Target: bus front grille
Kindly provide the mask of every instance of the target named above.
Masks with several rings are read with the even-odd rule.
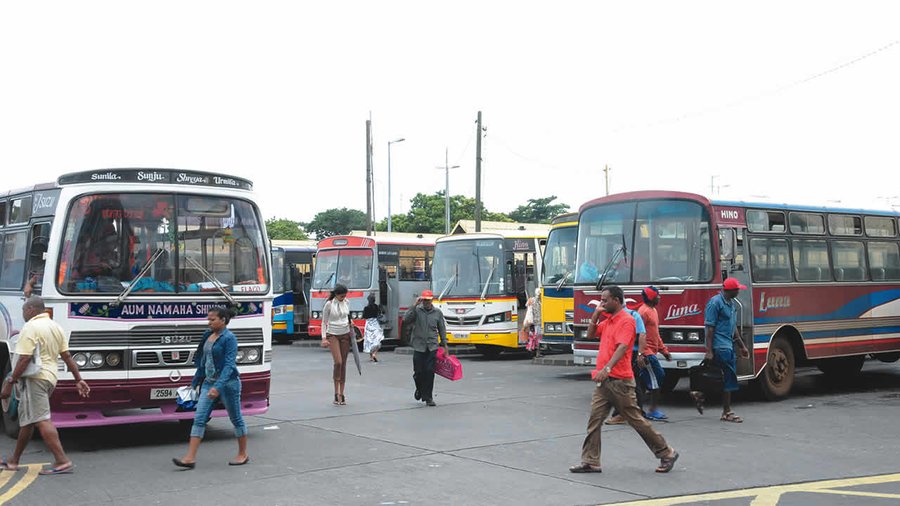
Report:
[[[170,325],[166,326],[142,326],[123,331],[72,331],[69,342],[70,348],[123,347],[166,346],[178,347],[188,345],[196,346],[201,342],[202,336],[206,330],[207,326],[189,326]],[[237,338],[239,344],[262,344],[264,340],[262,329],[258,328],[236,328],[231,330]]]

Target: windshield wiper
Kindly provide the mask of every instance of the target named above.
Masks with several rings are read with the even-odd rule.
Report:
[[[196,260],[189,256],[185,255],[186,262],[196,269],[209,281],[217,288],[233,307],[239,306],[232,296],[219,281],[200,264]]]
[[[130,281],[128,286],[120,293],[114,301],[110,303],[110,306],[115,307],[119,306],[124,300],[134,289],[137,281],[145,275],[164,252],[164,248],[158,248],[147,263],[135,277]]]
[[[607,264],[604,270],[598,280],[595,286],[595,289],[599,290],[602,286],[605,279],[612,267],[617,260],[620,254],[624,257],[627,263],[627,250],[625,245],[624,234],[622,240],[622,244],[616,247],[614,254],[610,260]]]
[[[556,288],[557,290],[561,290],[562,287],[571,275],[573,271],[566,271],[566,272],[562,279],[557,283]]]
[[[460,265],[456,264],[455,272],[448,281],[438,297],[439,301],[443,299],[444,295],[448,293],[454,280],[458,279],[458,266]]]
[[[496,265],[491,267],[491,269],[488,276],[481,294],[481,300],[484,300],[490,284],[491,280],[496,268]]]
[[[335,277],[336,273],[337,272],[332,272],[329,276],[321,285],[322,288],[325,288],[331,280],[331,279]]]

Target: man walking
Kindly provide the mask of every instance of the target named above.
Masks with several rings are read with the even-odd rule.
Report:
[[[437,348],[439,341],[444,348],[445,353],[449,356],[449,351],[443,314],[433,306],[433,292],[425,289],[416,300],[413,306],[404,314],[403,325],[411,325],[410,344],[414,350],[413,354],[414,378],[416,389],[414,395],[415,399],[424,401],[427,406],[436,406],[433,397],[434,374]]]
[[[658,409],[661,385],[665,377],[665,372],[658,360],[657,353],[661,353],[667,360],[671,360],[671,355],[662,340],[659,331],[659,320],[657,308],[660,298],[658,289],[651,285],[642,290],[643,305],[639,307],[638,312],[646,329],[646,345],[640,350],[636,360],[641,381],[648,394],[650,404],[645,417],[651,420],[664,420],[668,417]]]
[[[655,472],[664,473],[671,471],[679,455],[643,416],[635,395],[635,382],[631,362],[632,349],[635,338],[635,319],[623,310],[624,296],[620,287],[613,285],[604,289],[601,295],[601,305],[608,314],[606,319],[599,324],[600,342],[596,368],[592,373],[592,378],[597,384],[594,390],[586,437],[583,444],[580,464],[570,467],[570,472],[577,473],[601,472],[601,431],[603,422],[613,407],[617,408],[628,424],[635,429],[655,456],[661,460]]]
[[[35,426],[39,431],[42,438],[55,459],[51,468],[40,471],[40,475],[49,475],[71,473],[75,465],[66,457],[57,431],[50,418],[50,396],[57,382],[57,358],[61,357],[75,378],[77,391],[83,397],[88,397],[91,389],[82,378],[77,367],[68,350],[68,344],[63,329],[47,315],[43,299],[33,295],[25,301],[22,311],[25,323],[20,332],[15,352],[18,359],[12,366],[11,375],[4,380],[0,398],[7,399],[15,386],[18,403],[18,415],[20,428],[14,453],[0,464],[3,469],[14,471],[18,469],[20,459],[26,447],[32,438]],[[36,352],[42,361],[40,371],[29,377],[22,376]]]
[[[637,302],[630,298],[626,298],[622,310],[630,315],[634,318],[636,327],[636,337],[632,349],[631,362],[634,374],[637,375],[639,370],[636,360],[639,352],[646,344],[646,329],[643,320],[638,311],[628,308],[628,303],[633,304]],[[591,317],[588,329],[588,336],[594,336],[599,339],[599,335],[596,332],[597,326],[604,310],[602,306],[597,306]],[[618,409],[614,409],[612,415],[605,423],[609,425],[618,425],[627,423],[624,417],[619,413]],[[643,384],[636,384],[636,396],[638,407],[643,410],[642,399],[643,393]]]
[[[749,358],[749,352],[742,339],[736,319],[736,305],[734,301],[740,290],[747,288],[734,278],[726,278],[723,283],[723,288],[721,292],[711,298],[707,304],[704,317],[706,352],[706,359],[715,361],[723,370],[724,383],[723,394],[723,410],[720,420],[727,422],[740,423],[744,421],[731,410],[731,394],[739,389],[736,372],[735,343],[739,346],[742,358]],[[691,394],[697,406],[698,411],[702,412],[704,397],[701,392],[692,391]]]

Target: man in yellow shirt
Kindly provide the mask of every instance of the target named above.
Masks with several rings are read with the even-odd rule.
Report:
[[[49,450],[54,454],[55,461],[52,467],[41,471],[42,475],[70,473],[74,466],[64,453],[57,431],[50,418],[50,396],[57,382],[57,357],[61,357],[74,377],[79,394],[87,398],[91,389],[82,378],[77,367],[68,350],[68,343],[63,329],[47,315],[43,299],[32,295],[23,304],[23,317],[26,322],[19,334],[15,353],[18,358],[9,377],[4,380],[0,398],[5,399],[9,397],[15,385],[20,428],[14,453],[9,459],[0,462],[0,468],[17,471],[20,458],[31,439],[36,425]],[[41,370],[28,378],[22,376],[31,361],[37,347],[41,362]]]

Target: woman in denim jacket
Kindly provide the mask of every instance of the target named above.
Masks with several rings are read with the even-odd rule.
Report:
[[[229,461],[229,465],[244,465],[250,460],[247,451],[247,428],[240,411],[241,384],[236,364],[237,338],[226,326],[234,314],[231,310],[221,307],[211,308],[208,314],[209,327],[195,353],[194,363],[197,368],[191,387],[200,389],[193,425],[191,431],[188,452],[182,459],[173,458],[173,462],[176,466],[194,469],[196,460],[196,456],[214,405],[220,396],[234,427],[239,447],[238,454],[233,460]]]

